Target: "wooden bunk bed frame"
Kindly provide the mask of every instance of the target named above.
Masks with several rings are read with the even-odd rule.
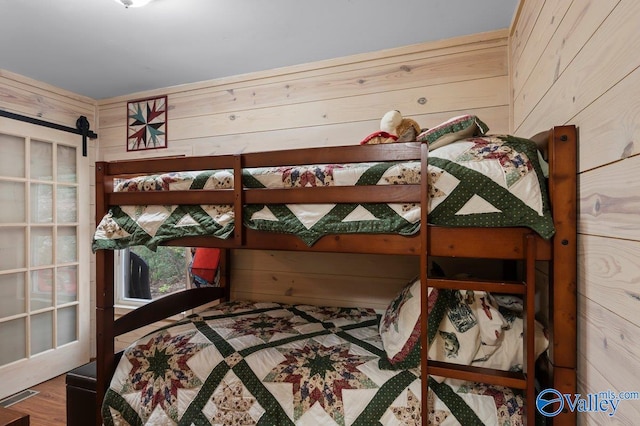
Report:
[[[427,335],[427,287],[522,294],[525,303],[524,336],[525,371],[536,371],[534,355],[534,330],[536,261],[549,261],[548,292],[549,339],[550,343],[545,369],[545,377],[539,377],[543,386],[571,394],[576,393],[576,196],[577,134],[575,126],[557,126],[532,138],[546,155],[549,162],[548,188],[556,234],[546,241],[527,228],[457,228],[422,226],[418,234],[411,236],[380,234],[355,234],[326,236],[310,247],[294,236],[256,231],[238,225],[227,240],[209,237],[182,238],[168,243],[176,246],[294,250],[355,253],[396,254],[419,256],[422,291],[422,337]],[[96,163],[96,217],[98,223],[111,205],[146,204],[233,204],[236,225],[242,222],[242,206],[251,203],[360,203],[419,202],[426,207],[428,198],[426,178],[418,185],[359,187],[320,187],[293,189],[243,189],[241,175],[242,168],[305,164],[415,160],[422,160],[421,176],[427,176],[428,145],[415,143],[317,148],[230,155]],[[100,425],[100,405],[115,367],[114,337],[217,299],[230,299],[229,250],[223,250],[221,286],[190,289],[152,302],[114,321],[114,253],[110,250],[97,250],[96,257],[97,420]],[[236,177],[233,190],[166,191],[141,193],[113,192],[113,178],[149,173],[232,168]],[[518,261],[524,266],[524,279],[516,282],[457,280],[430,277],[427,271],[430,256],[495,259]],[[527,424],[535,424],[535,379],[533,374],[513,373],[427,360],[427,344],[422,344],[422,377],[430,375],[477,381],[520,389],[525,392]],[[550,419],[555,424],[576,424],[575,413],[566,412]],[[421,208],[421,223],[427,223],[427,208]],[[422,398],[422,412],[427,414],[427,398]],[[423,425],[429,416],[423,415]]]

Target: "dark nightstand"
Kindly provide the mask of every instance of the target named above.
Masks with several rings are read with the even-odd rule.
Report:
[[[90,362],[67,373],[66,380],[67,426],[84,426],[96,424],[96,362]]]

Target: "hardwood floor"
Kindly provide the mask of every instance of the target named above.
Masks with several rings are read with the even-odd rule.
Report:
[[[22,412],[30,415],[30,426],[66,426],[66,399],[65,374],[31,388],[30,389],[40,392],[38,394],[28,398],[9,407],[10,409]]]

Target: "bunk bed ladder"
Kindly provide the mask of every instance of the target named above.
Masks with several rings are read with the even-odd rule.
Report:
[[[421,278],[423,285],[422,295],[426,295],[429,288],[456,290],[486,291],[491,293],[518,294],[524,298],[524,318],[523,355],[523,372],[500,371],[487,368],[463,365],[431,360],[426,360],[428,351],[427,340],[423,338],[422,367],[422,377],[438,376],[462,380],[467,380],[503,386],[523,391],[525,396],[525,407],[526,425],[535,425],[535,350],[535,295],[536,269],[536,242],[538,237],[532,233],[526,235],[523,244],[523,256],[525,263],[524,280],[516,282],[482,280],[474,279],[432,278],[427,275]],[[427,304],[425,300],[422,305],[422,335],[427,337]],[[423,413],[428,413],[427,398],[423,398]],[[425,392],[428,380],[425,380]]]

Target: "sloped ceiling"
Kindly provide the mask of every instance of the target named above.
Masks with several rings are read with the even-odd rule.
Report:
[[[188,0],[155,0],[145,7],[126,9],[114,0],[0,0],[0,68],[32,78],[95,99],[101,99],[159,88],[334,58],[509,27],[518,2],[514,0]]]

